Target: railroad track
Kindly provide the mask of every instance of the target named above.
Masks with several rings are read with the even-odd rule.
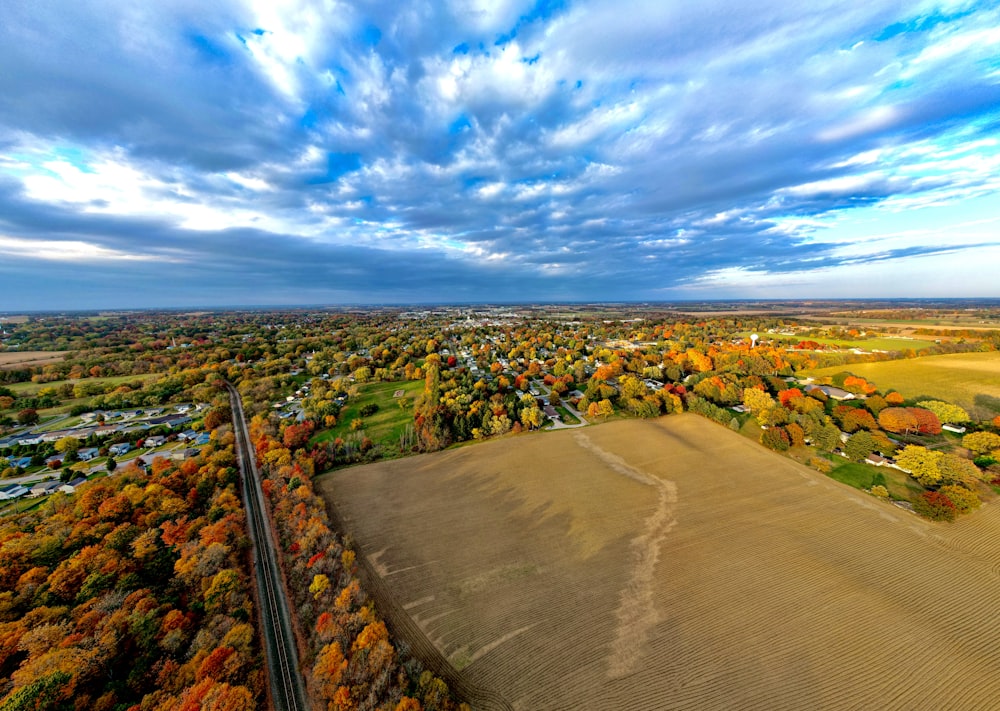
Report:
[[[274,540],[264,506],[262,489],[241,400],[236,388],[226,383],[230,399],[247,520],[254,554],[254,570],[259,602],[260,620],[273,705],[276,711],[307,711],[309,707],[302,674],[300,670],[288,603],[273,545]]]

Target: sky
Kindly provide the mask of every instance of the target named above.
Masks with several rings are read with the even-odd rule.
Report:
[[[1000,2],[826,1],[519,0],[189,1],[4,0],[0,13],[0,311],[201,306],[902,297],[1000,297]]]

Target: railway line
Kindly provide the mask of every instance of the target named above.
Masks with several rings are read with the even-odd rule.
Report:
[[[300,670],[287,598],[273,544],[274,540],[264,506],[260,478],[250,440],[245,416],[239,394],[231,384],[227,383],[230,399],[247,520],[253,549],[254,571],[258,595],[261,627],[273,707],[278,711],[306,711],[310,708],[302,674]]]

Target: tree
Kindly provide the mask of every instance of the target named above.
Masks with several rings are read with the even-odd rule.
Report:
[[[973,462],[953,454],[944,454],[938,463],[938,469],[941,476],[941,482],[945,484],[958,484],[968,487],[974,487],[976,481],[987,476]]]
[[[876,445],[871,433],[865,430],[861,430],[852,435],[844,445],[844,451],[851,460],[857,462],[864,461],[868,456],[874,452]]]
[[[752,387],[743,389],[742,405],[752,413],[758,413],[775,406],[773,398],[765,391],[759,388]]]
[[[952,502],[957,510],[960,514],[968,513],[978,508],[981,503],[977,494],[965,487],[953,484],[941,486],[940,493],[946,495]]]
[[[897,454],[896,461],[901,468],[907,471],[924,486],[934,486],[941,480],[941,473],[938,465],[944,456],[942,452],[930,450],[916,445],[908,445],[903,451]]]
[[[896,433],[907,433],[916,430],[918,424],[916,418],[908,408],[893,407],[889,407],[879,412],[878,422],[881,427],[888,431]]]
[[[59,452],[71,456],[76,454],[80,447],[80,441],[76,438],[69,435],[58,440],[54,445],[57,452]]]
[[[772,427],[762,433],[760,439],[761,444],[775,451],[785,451],[789,449],[790,445],[790,439],[784,429],[779,427]]]
[[[914,501],[914,511],[920,515],[935,521],[954,521],[958,511],[956,506],[946,494],[934,491],[930,491],[924,493]]]
[[[923,408],[932,412],[936,415],[940,422],[947,423],[962,423],[971,421],[969,415],[962,407],[945,402],[936,400],[921,401],[917,403],[918,407]]]
[[[908,409],[915,419],[917,424],[916,431],[922,434],[940,434],[942,430],[941,423],[937,416],[931,411],[924,408],[915,407]]]
[[[32,425],[37,424],[39,420],[39,416],[37,412],[34,408],[27,408],[18,412],[16,417],[18,422],[23,425]]]
[[[840,442],[840,431],[836,426],[827,421],[816,433],[813,439],[816,446],[823,451],[833,451]]]
[[[987,454],[996,449],[1000,448],[1000,435],[990,432],[974,432],[964,436],[962,440],[962,446],[977,454],[982,455]]]

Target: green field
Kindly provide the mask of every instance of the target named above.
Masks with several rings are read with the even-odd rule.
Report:
[[[423,388],[425,382],[421,381],[373,383],[358,386],[359,394],[357,398],[350,398],[338,416],[336,426],[320,432],[312,438],[312,443],[331,441],[338,437],[345,438],[352,434],[351,423],[355,418],[361,418],[364,424],[363,431],[375,444],[384,444],[388,452],[398,451],[399,440],[407,425],[413,425],[413,402]],[[392,397],[397,390],[403,390],[411,405],[402,410],[399,406],[399,399]],[[372,415],[361,417],[360,410],[369,403],[378,405],[378,411]]]
[[[847,462],[832,470],[828,475],[832,478],[855,488],[863,490],[868,489],[875,483],[880,483],[887,488],[891,497],[897,500],[912,500],[924,492],[923,488],[906,474],[898,470],[890,468],[879,468],[865,463]]]
[[[874,383],[882,391],[895,390],[908,398],[932,398],[954,403],[966,408],[973,415],[985,419],[996,414],[991,403],[995,400],[1000,404],[1000,352],[943,355],[903,360],[855,364],[803,371],[803,375],[818,377],[830,376],[842,371],[849,371]]]

